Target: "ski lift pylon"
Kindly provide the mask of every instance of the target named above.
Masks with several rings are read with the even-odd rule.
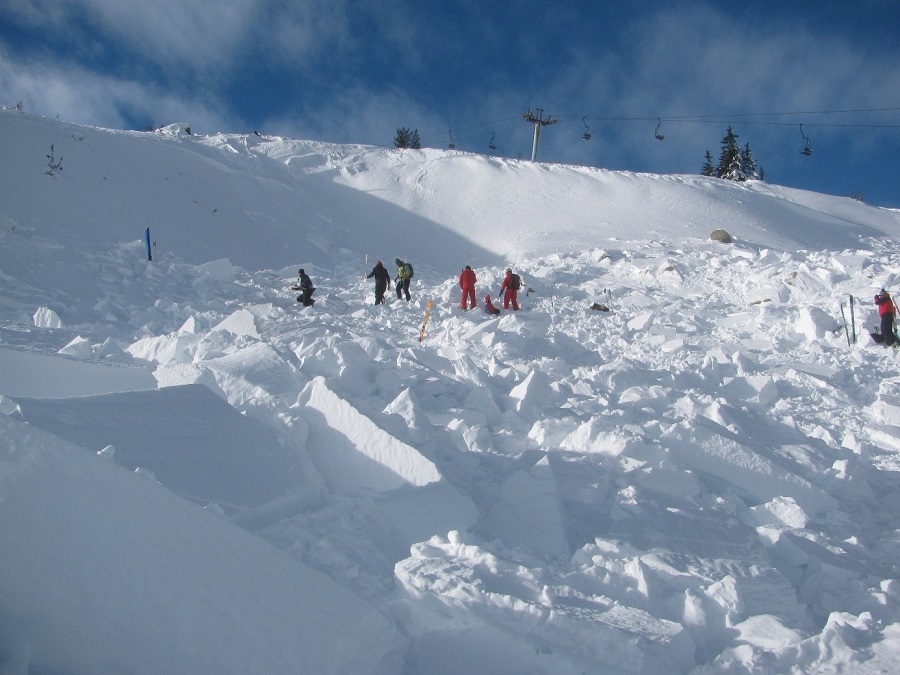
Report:
[[[810,139],[806,137],[804,133],[803,134],[802,124],[800,124],[800,129],[801,135],[805,141],[805,146],[800,150],[801,154],[807,156],[811,155],[812,151],[810,141]]]
[[[455,149],[456,145],[452,135],[452,130],[448,132],[450,137],[450,140],[447,148],[452,150]]]
[[[657,117],[658,121],[658,124],[654,132],[654,135],[656,139],[661,141],[664,140],[665,136],[659,131],[661,124],[661,119]]]
[[[591,139],[591,134],[590,129],[586,123],[586,119],[587,118],[583,117],[583,123],[586,129],[582,136],[582,141],[587,141]]]
[[[494,141],[495,137],[495,132],[492,132],[492,136],[488,146],[491,151],[498,149]]]

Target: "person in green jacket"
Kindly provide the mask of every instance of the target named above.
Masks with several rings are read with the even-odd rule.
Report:
[[[406,301],[410,302],[410,294],[409,289],[410,285],[410,281],[413,276],[413,270],[412,265],[397,258],[394,259],[397,267],[397,271],[395,279],[395,286],[398,299],[400,299],[404,293]]]

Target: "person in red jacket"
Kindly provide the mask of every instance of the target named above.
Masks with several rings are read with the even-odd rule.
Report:
[[[492,303],[490,295],[486,295],[484,299],[484,312],[489,315],[500,315],[500,310],[495,307]]]
[[[460,309],[465,310],[475,308],[477,305],[475,294],[476,275],[468,264],[459,276],[459,285],[462,290],[462,295],[460,303]]]
[[[884,339],[883,344],[890,346],[894,344],[896,339],[894,333],[895,305],[889,293],[883,288],[881,288],[879,294],[875,296],[875,303],[878,307],[879,314],[881,321],[880,331]]]
[[[500,293],[503,297],[503,308],[508,310],[511,304],[514,311],[520,310],[517,300],[517,293],[521,284],[520,277],[512,272],[512,270],[508,268],[500,289]]]

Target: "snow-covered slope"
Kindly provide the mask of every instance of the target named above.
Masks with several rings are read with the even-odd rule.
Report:
[[[179,124],[151,134],[92,129],[0,110],[4,196],[0,205],[0,570],[0,662],[7,672],[294,672],[457,673],[890,672],[900,654],[900,371],[893,351],[876,346],[866,334],[876,321],[872,293],[900,281],[900,213],[844,199],[757,183],[736,184],[694,176],[641,175],[428,150],[398,151],[241,135],[189,136]],[[496,294],[507,265],[524,275],[521,312],[460,311],[457,275],[466,263],[478,273],[478,298]],[[394,257],[414,262],[413,299],[375,307],[368,273],[377,258],[392,268]],[[303,310],[289,288],[300,265],[314,277],[317,305]],[[720,227],[735,237],[731,245],[708,239]],[[150,262],[142,238],[147,227],[156,246]],[[48,172],[50,148],[63,169]],[[427,300],[434,308],[421,333]]]

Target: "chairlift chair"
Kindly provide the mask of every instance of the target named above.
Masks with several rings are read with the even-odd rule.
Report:
[[[810,139],[805,136],[802,129],[802,123],[800,127],[801,134],[805,141],[805,146],[800,151],[801,154],[808,156],[812,154],[811,144],[810,143]]]
[[[495,132],[492,132],[492,136],[488,146],[491,151],[498,149],[494,141],[495,136]]]
[[[661,125],[661,120],[662,119],[658,118],[658,124],[654,132],[654,135],[656,139],[661,141],[664,140],[665,136],[661,133],[660,133],[659,129]]]
[[[452,131],[449,131],[450,141],[447,148],[452,150],[455,149],[456,145],[452,135]]]
[[[586,119],[587,118],[583,117],[583,123],[586,129],[582,136],[582,141],[587,141],[591,139],[591,136],[590,129],[586,123]]]

